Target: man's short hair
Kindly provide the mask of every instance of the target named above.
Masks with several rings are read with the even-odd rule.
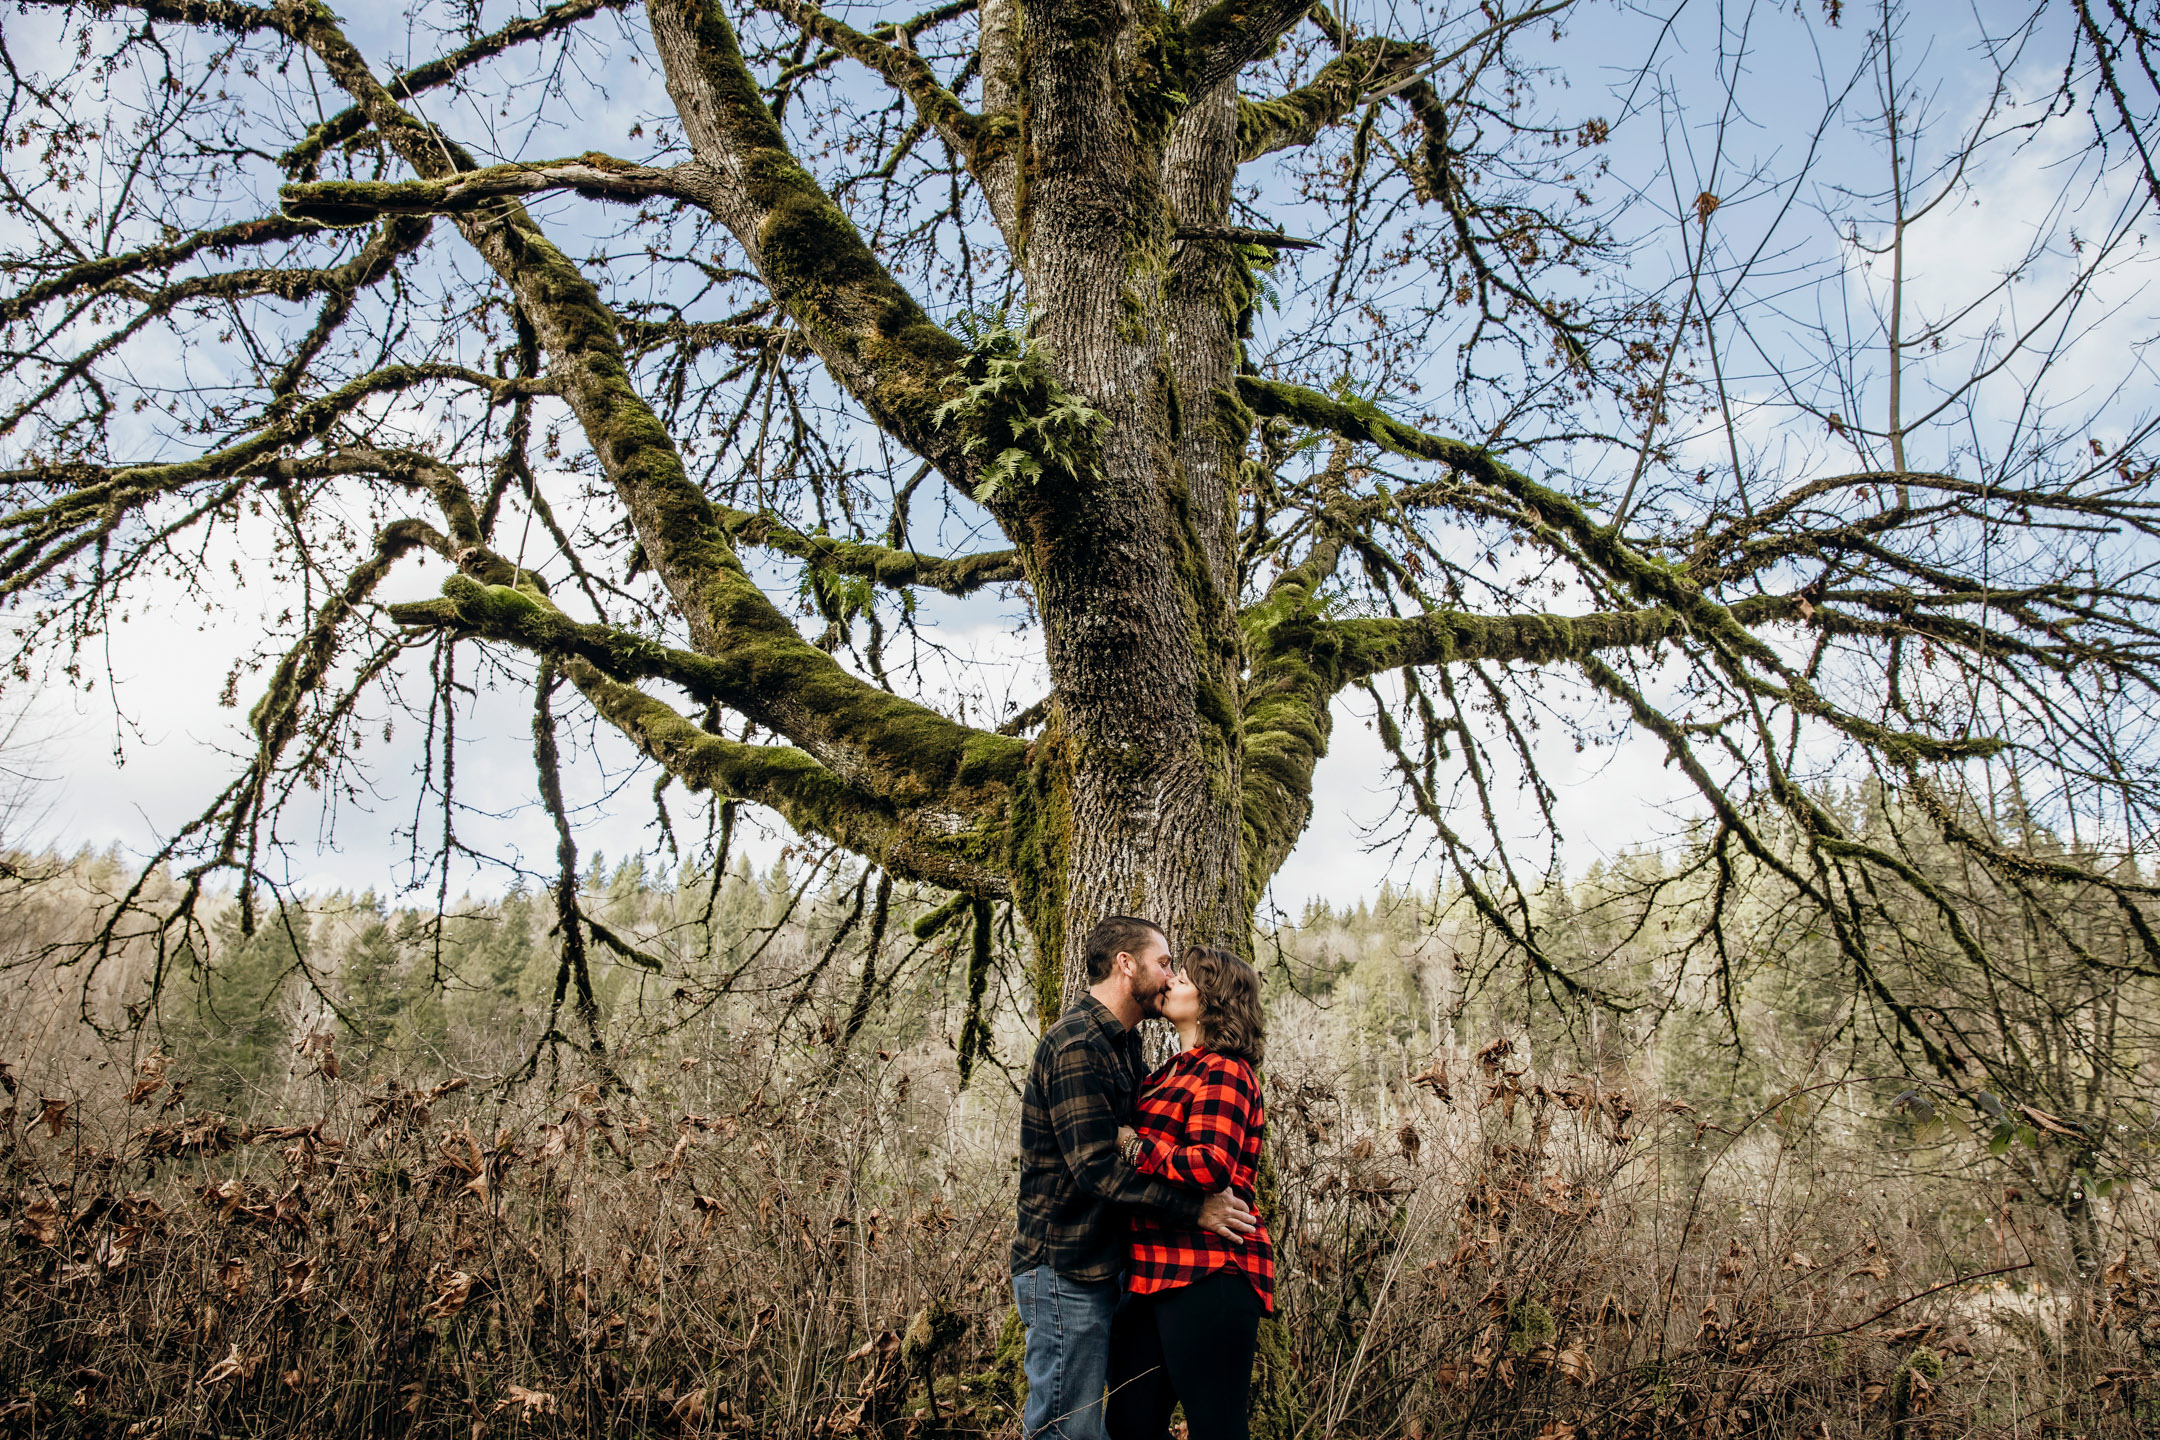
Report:
[[[1100,920],[1090,931],[1085,945],[1085,955],[1090,983],[1099,983],[1110,976],[1118,953],[1138,953],[1151,938],[1162,940],[1167,948],[1167,939],[1160,926],[1141,918],[1112,915]]]

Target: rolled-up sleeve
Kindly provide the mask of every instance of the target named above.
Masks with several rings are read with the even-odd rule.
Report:
[[[1181,1140],[1158,1136],[1143,1143],[1134,1161],[1143,1174],[1208,1191],[1218,1191],[1229,1184],[1260,1108],[1258,1095],[1249,1067],[1223,1057],[1214,1057],[1200,1079],[1186,1112]]]

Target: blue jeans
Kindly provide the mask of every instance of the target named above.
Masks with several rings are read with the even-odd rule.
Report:
[[[1012,1276],[1016,1305],[1027,1334],[1024,1368],[1028,1384],[1024,1418],[1024,1440],[1047,1435],[1053,1440],[1106,1440],[1104,1409],[1111,1321],[1124,1289],[1118,1277],[1097,1282],[1077,1280],[1044,1265]]]

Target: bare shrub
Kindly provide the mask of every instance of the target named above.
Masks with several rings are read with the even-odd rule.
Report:
[[[84,1090],[10,1074],[0,1413],[21,1434],[1016,1435],[1019,1356],[1006,1283],[1013,1103],[1003,1086],[957,1092],[937,1051],[865,1052],[828,1079],[817,1055],[750,1038],[647,1057],[635,1092],[486,1090],[451,1077],[423,1085],[348,1074],[331,1039],[304,1041],[306,1109],[251,1122],[198,1109],[162,1054],[100,1072]],[[1268,1077],[1272,1154],[1266,1209],[1282,1249],[1282,1319],[1264,1339],[1259,1433],[1287,1436],[1927,1436],[2150,1433],[2160,1315],[2150,1201],[2118,1197],[2107,1212],[2113,1259],[2102,1287],[2079,1286],[2059,1233],[1962,1181],[1866,1180],[1840,1133],[1864,1087],[1827,1082],[1722,1125],[1623,1076],[1542,1075],[1504,1038],[1472,1052],[1444,1047],[1423,1073],[1362,1100],[1316,1062],[1289,1060]]]

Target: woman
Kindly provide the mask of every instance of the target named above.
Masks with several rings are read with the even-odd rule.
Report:
[[[1112,1323],[1107,1426],[1113,1440],[1164,1440],[1173,1406],[1182,1402],[1191,1440],[1248,1440],[1248,1395],[1259,1320],[1273,1311],[1273,1246],[1263,1225],[1239,1243],[1136,1213],[1130,1228],[1130,1290]],[[1265,1051],[1259,978],[1251,966],[1222,949],[1191,947],[1158,1002],[1159,1014],[1175,1026],[1183,1047],[1142,1086],[1133,1130],[1120,1132],[1130,1158],[1139,1171],[1211,1193],[1228,1187],[1252,1205],[1266,1121],[1256,1071]]]

